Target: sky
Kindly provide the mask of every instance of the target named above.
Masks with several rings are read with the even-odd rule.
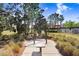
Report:
[[[79,4],[77,3],[40,3],[39,7],[40,5],[40,9],[41,8],[45,10],[43,13],[43,15],[46,17],[44,18],[48,18],[49,15],[54,13],[58,13],[64,16],[64,21],[63,22],[71,20],[72,21],[74,21],[79,22]],[[49,19],[47,19],[47,20],[48,20]]]
[[[43,14],[47,20],[48,21],[49,21],[48,16],[52,14],[56,13],[60,14],[64,16],[64,21],[63,22],[71,20],[72,21],[79,22],[79,3],[40,3],[39,6],[40,8],[45,10],[43,13]],[[8,4],[3,5],[6,7],[7,5]],[[17,8],[21,9],[18,7],[17,7]]]

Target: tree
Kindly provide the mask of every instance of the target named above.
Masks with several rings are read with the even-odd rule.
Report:
[[[19,27],[21,27],[22,18],[21,20],[22,16],[21,18],[22,14],[22,10],[21,7],[22,9],[21,5],[23,4],[19,3],[8,3],[6,7],[5,6],[5,11],[9,12],[8,19],[9,17],[9,21],[8,21],[11,27],[11,29],[13,24],[16,25],[17,29],[17,32],[20,33],[20,31]],[[18,7],[20,8],[17,8]]]
[[[25,13],[24,16],[22,18],[24,23],[22,24],[26,26],[24,26],[25,29],[24,30],[26,31],[24,32],[28,34],[29,30],[29,19],[27,15]]]
[[[36,19],[37,18],[38,18],[40,13],[41,13],[42,10],[39,8],[39,4],[37,3],[33,4],[35,3],[31,3],[25,4],[24,2],[23,7],[24,13],[27,14],[28,18],[29,18],[28,23],[29,21],[29,28],[31,26],[32,27],[34,22]],[[31,29],[32,31],[32,28]]]
[[[73,21],[69,20],[70,21],[66,21],[64,24],[64,27],[66,27],[70,29],[71,30],[73,26],[74,27],[79,27],[79,23],[77,23]],[[73,31],[71,31],[71,32],[72,32]]]
[[[64,19],[63,15],[59,15],[58,17],[60,22],[60,25],[62,25],[62,22]]]
[[[79,27],[79,23],[78,21],[75,25],[75,27]]]
[[[70,20],[68,22],[67,20],[64,24],[65,27],[70,27],[68,28],[75,27],[75,22]]]
[[[6,21],[7,17],[7,15],[8,13],[3,10],[3,5],[5,4],[0,4],[0,35],[1,33],[5,27],[7,23]]]
[[[54,13],[56,14],[53,14],[49,15],[48,19],[50,19],[50,25],[52,25],[52,22],[55,26],[58,22],[58,14]]]
[[[50,19],[50,25],[54,24],[52,25],[58,25],[59,21],[61,26],[61,24],[64,19],[63,15],[62,15],[55,13],[50,15],[49,15],[48,19]]]
[[[40,36],[42,31],[46,32],[45,33],[46,45],[47,43],[47,22],[43,15],[40,15],[40,17],[36,19],[34,29],[35,27],[35,29],[39,35]]]

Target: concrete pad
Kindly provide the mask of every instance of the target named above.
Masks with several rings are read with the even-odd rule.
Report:
[[[37,45],[36,47],[33,42],[34,41],[26,41],[25,44],[26,47],[22,55],[23,56],[42,56],[40,55],[45,56],[62,56],[56,48],[55,45],[56,47],[56,43],[54,41],[50,40],[49,39],[47,45],[44,45],[45,42],[44,40],[37,40],[38,41],[35,41],[36,46]],[[37,46],[42,46],[43,44],[45,47],[46,48],[42,48],[42,54],[39,53],[39,48],[37,48]]]

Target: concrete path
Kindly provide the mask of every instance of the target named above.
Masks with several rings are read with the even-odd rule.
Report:
[[[50,40],[48,40],[48,42],[45,47],[46,48],[42,48],[42,56],[62,56],[55,47],[56,43],[54,41]],[[31,39],[31,41],[25,41],[24,44],[26,48],[25,49],[22,55],[23,56],[40,56],[39,49],[40,48],[36,48],[34,45],[34,43]],[[45,40],[39,40],[35,41],[35,44],[38,44],[45,43]]]

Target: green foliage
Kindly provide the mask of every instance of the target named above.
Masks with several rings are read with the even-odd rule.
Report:
[[[2,26],[3,24],[3,29],[7,30],[5,29],[13,30],[13,26],[11,25],[15,25],[16,27],[16,31],[17,29],[18,34],[20,34],[24,32],[24,33],[28,33],[29,31],[29,26],[34,24],[33,23],[39,16],[40,18],[40,16],[44,10],[43,10],[39,7],[39,3],[34,3],[36,4],[32,3],[26,3],[28,4],[24,3],[23,4],[19,3],[9,3],[5,6],[7,7],[4,7],[4,10],[0,9],[2,10],[0,11],[2,15],[1,15],[0,19],[1,21],[0,22]],[[2,4],[0,5],[1,7],[2,9]],[[24,24],[21,23],[24,21]],[[6,15],[4,14],[2,13],[6,13]],[[0,27],[2,27],[1,25]],[[20,8],[17,8],[18,7]],[[2,16],[3,15],[5,16]],[[21,16],[22,16],[22,17],[21,18]],[[3,19],[4,19],[4,20],[3,21]],[[31,28],[31,30],[32,30],[32,29]]]
[[[61,26],[61,24],[64,19],[63,15],[62,15],[55,13],[50,15],[49,15],[48,19],[50,19],[50,24],[52,27],[52,24],[55,25],[59,23],[60,23]]]
[[[42,16],[41,16],[38,18],[37,19],[35,22],[35,24],[34,29],[38,32],[39,36],[43,30],[45,33],[46,35],[47,33],[47,23],[46,19]]]
[[[0,3],[0,11],[3,7],[3,3]]]
[[[67,27],[74,27],[75,22],[74,24],[74,22],[69,20],[68,22],[67,20],[65,24],[64,22],[64,26]]]
[[[76,23],[76,22],[69,20],[70,21],[66,21],[64,24],[65,27],[79,27],[79,22]]]
[[[79,27],[79,22],[78,22],[74,25],[77,27]]]

